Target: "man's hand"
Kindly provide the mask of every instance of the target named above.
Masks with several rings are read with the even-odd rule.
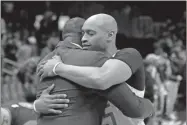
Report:
[[[42,62],[40,65],[40,66],[37,71],[38,72],[38,76],[40,76],[40,80],[41,80],[46,77],[50,77],[55,76],[54,71],[53,73],[53,69],[56,64],[63,61],[61,59],[59,56],[54,56],[53,58],[47,61]]]
[[[59,108],[63,109],[61,108],[66,108],[68,107],[69,99],[66,99],[67,95],[63,94],[49,95],[51,94],[49,94],[54,87],[54,84],[52,85],[43,91],[40,97],[41,98],[39,98],[36,100],[35,100],[34,104],[36,112],[40,113],[41,114],[47,114],[51,113],[56,114],[60,114],[63,113],[59,110],[55,110]]]

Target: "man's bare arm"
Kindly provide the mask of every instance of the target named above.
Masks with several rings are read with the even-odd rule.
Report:
[[[127,80],[131,77],[132,73],[131,68],[125,63],[120,60],[114,59],[109,59],[104,63],[102,67],[82,67],[70,65],[62,64],[64,63],[59,64],[56,68],[56,73],[60,76],[69,79],[74,82],[75,82],[80,85],[89,88],[91,88],[104,90],[112,86],[123,82]]]
[[[133,93],[127,84],[128,83],[123,82],[123,83],[116,85],[113,86],[106,90],[96,90],[92,92],[96,92],[98,95],[102,96],[107,99],[113,104],[125,115],[132,118],[137,118],[144,119],[153,115],[154,115],[155,111],[154,112],[154,107],[151,101],[145,98],[138,97],[138,96]]]
[[[69,65],[63,64],[63,63],[57,66],[56,69],[57,74],[74,82],[85,87],[91,88],[104,90],[109,88],[114,85],[121,83],[129,79],[133,73],[135,73],[143,64],[143,60],[140,54],[136,49],[131,48],[127,48],[118,52],[114,58],[108,60],[100,67],[82,67]]]

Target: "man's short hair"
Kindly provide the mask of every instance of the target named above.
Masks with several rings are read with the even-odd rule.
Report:
[[[64,27],[63,34],[63,39],[65,39],[69,33],[81,33],[82,31],[82,27],[85,21],[85,19],[78,17],[74,17],[76,18],[73,18],[67,21]]]

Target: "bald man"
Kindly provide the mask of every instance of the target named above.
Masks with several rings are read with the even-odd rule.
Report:
[[[113,59],[108,59],[117,52],[115,45],[115,39],[117,31],[117,25],[114,20],[107,16],[102,18],[95,18],[93,17],[89,18],[84,24],[83,27],[84,35],[82,39],[83,43],[83,49],[88,50],[93,50],[91,51],[83,51],[85,50],[74,51],[73,56],[67,54],[61,57],[65,63],[70,63],[66,60],[76,60],[72,62],[71,61],[71,65],[95,66],[97,67],[104,66],[105,67],[108,62],[112,61],[113,65],[109,64],[108,66],[114,70],[116,67],[119,70],[116,66],[120,66],[120,71],[125,75],[119,80],[115,80],[116,75],[121,75],[117,72],[110,74],[106,74],[107,78],[111,78],[109,83],[108,81],[105,82],[106,86],[101,84],[95,79],[95,81],[89,81],[92,80],[86,76],[85,79],[82,77],[78,77],[83,74],[81,73],[75,76],[71,74],[75,71],[70,71],[70,74],[71,75],[62,76],[67,73],[63,73],[64,68],[59,67],[65,64],[59,63],[60,60],[54,59],[55,60],[50,60],[43,66],[39,72],[43,72],[42,77],[46,77],[46,75],[54,76],[53,69],[59,69],[60,76],[67,78],[77,83],[88,88],[97,89],[106,89],[114,85],[121,83],[125,81],[133,74],[138,70],[142,63],[141,61],[142,59],[140,54],[134,49],[127,49],[116,54]],[[116,92],[123,91],[125,94],[118,93],[119,95],[113,92],[114,89],[112,88],[107,91],[103,92],[104,91],[98,91],[101,93],[106,96],[106,94],[111,95],[112,97],[111,101],[119,96],[127,102],[128,99],[127,107],[130,108],[133,113],[138,112],[143,108],[138,107],[140,99],[135,99],[134,103],[130,98],[135,96],[132,94],[126,94],[130,92],[128,86],[123,87],[126,83],[113,87],[117,90]],[[94,104],[97,111],[102,111],[101,105],[104,100],[101,97],[100,101],[93,100],[92,104]],[[95,51],[100,51],[104,53],[97,54],[95,58],[93,58],[92,63],[89,64],[90,58],[94,56]],[[82,69],[88,73],[90,73],[85,75],[92,75],[88,66]],[[144,92],[144,83],[143,86],[140,82],[140,85],[131,85],[143,90]],[[134,64],[133,59],[136,59],[139,64]],[[116,104],[119,108],[124,107],[124,105]],[[95,95],[99,100],[98,96],[91,93],[94,97],[90,96],[91,98],[95,98]],[[97,115],[94,119],[95,125],[97,120]],[[90,36],[90,42],[86,41]],[[128,109],[122,109],[123,113]],[[82,68],[82,67],[76,67],[75,74],[77,70],[77,68]],[[83,69],[85,68],[88,68],[88,71],[87,71]],[[106,29],[104,25],[108,25]],[[102,22],[97,22],[98,19]],[[90,70],[95,71],[97,70],[92,70],[93,66]],[[136,112],[132,109],[135,108]],[[99,14],[98,17],[102,17]],[[91,52],[91,55],[87,54]],[[59,68],[53,68],[57,66]],[[72,79],[71,77],[77,77]],[[78,83],[77,81],[74,79],[78,79]],[[100,108],[96,107],[100,105]],[[90,121],[89,124],[93,124]],[[94,20],[96,24],[93,23]],[[99,67],[95,69],[100,69]],[[129,59],[130,56],[132,59]],[[90,56],[89,58],[86,56]],[[99,60],[97,60],[98,58],[99,56]],[[89,60],[87,63],[85,62]],[[125,63],[122,61],[126,61]],[[72,57],[71,59],[68,58]],[[114,58],[119,57],[116,59]],[[91,37],[94,36],[96,37]],[[65,70],[66,71],[67,67]],[[99,116],[100,112],[98,115]],[[115,125],[115,120],[114,123]]]

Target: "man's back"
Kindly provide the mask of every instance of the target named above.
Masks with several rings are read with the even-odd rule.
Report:
[[[106,104],[106,100],[101,97],[100,97],[92,92],[92,89],[85,88],[78,85],[66,79],[64,79],[58,76],[50,78],[46,78],[38,85],[37,90],[37,96],[47,87],[54,83],[55,87],[51,94],[56,94],[60,93],[67,94],[69,99],[70,99],[70,104],[68,108],[66,109],[62,109],[62,115],[56,116],[52,116],[51,114],[44,116],[40,117],[38,121],[38,125],[42,125],[46,124],[50,125],[52,124],[59,125],[63,123],[65,125],[70,125],[68,124],[75,125],[80,125],[78,124],[85,125],[100,125]],[[85,51],[78,49],[70,49],[65,47],[58,52],[61,56],[62,61],[67,64],[81,66],[90,66],[99,67],[108,59],[104,54],[100,52],[90,51]],[[50,119],[53,118],[52,120]]]

